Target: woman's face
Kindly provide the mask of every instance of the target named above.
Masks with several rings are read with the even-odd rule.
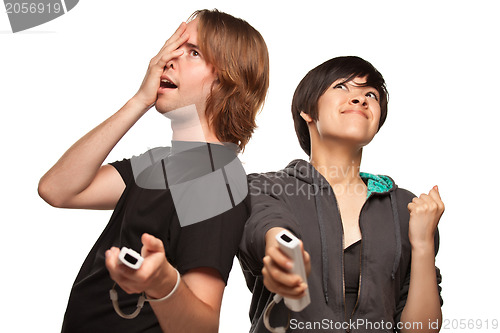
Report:
[[[379,101],[380,96],[378,92],[375,88],[368,86],[363,86],[366,82],[366,77],[355,77],[353,80],[343,83],[344,79],[335,80],[331,85],[318,100],[318,119],[315,124],[321,140],[333,139],[351,143],[362,147],[369,143],[377,132],[381,113]]]

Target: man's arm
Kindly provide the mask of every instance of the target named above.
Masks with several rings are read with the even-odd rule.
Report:
[[[434,235],[440,218],[444,211],[444,206],[436,186],[427,194],[422,194],[419,198],[415,198],[408,206],[410,212],[409,235],[412,251],[410,282],[407,301],[402,313],[401,318],[401,323],[421,323],[423,329],[413,329],[401,330],[401,332],[439,332],[442,321],[442,316],[441,307],[436,275],[435,260]],[[438,329],[432,329],[428,324],[438,321]]]
[[[146,111],[140,109],[138,105],[131,100],[117,112],[76,142],[40,180],[38,190],[41,197],[52,206],[64,208],[113,209],[125,187],[123,180],[116,169],[109,165],[101,166],[107,156],[114,146],[142,115]]]
[[[186,41],[189,36],[185,34],[186,24],[182,23],[172,37],[167,41],[158,54],[151,60],[145,77],[138,92],[117,112],[76,142],[40,180],[38,190],[41,197],[52,206],[68,208],[113,209],[124,189],[125,185],[119,174],[112,166],[101,166],[105,159],[116,144],[125,134],[155,103],[162,73],[167,62],[183,53],[178,47]]]
[[[214,268],[197,268],[189,271],[182,276],[177,290],[166,300],[150,303],[164,332],[218,332],[219,316],[223,293],[225,285],[219,273]],[[175,270],[166,259],[162,241],[145,233],[142,237],[143,247],[141,253],[144,259],[143,263],[138,270],[131,269],[124,265],[120,264],[118,259],[119,249],[115,247],[106,252],[106,265],[113,280],[117,282],[123,290],[129,293],[140,293],[144,291],[149,298],[159,299],[169,294],[173,289],[177,280],[177,274]]]

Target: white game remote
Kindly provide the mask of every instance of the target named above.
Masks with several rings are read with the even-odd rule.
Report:
[[[143,261],[143,257],[138,253],[132,249],[126,247],[122,247],[121,252],[120,250],[119,258],[122,263],[133,269],[139,269],[141,266]]]
[[[297,238],[287,230],[282,230],[276,237],[280,248],[291,260],[292,258],[293,266],[291,272],[300,276],[305,283],[307,283],[307,278],[301,250],[300,243],[299,239]],[[302,298],[298,299],[284,298],[285,305],[292,311],[299,312],[303,310],[306,306],[310,304],[310,298],[309,289],[305,289],[305,294]]]

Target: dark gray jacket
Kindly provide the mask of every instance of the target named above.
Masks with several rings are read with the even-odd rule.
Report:
[[[397,187],[390,177],[360,173],[368,188],[368,197],[361,210],[359,221],[362,237],[361,268],[358,300],[353,313],[346,313],[344,295],[343,228],[334,193],[328,182],[305,160],[293,160],[283,171],[260,174],[252,174],[248,176],[251,202],[251,215],[246,224],[239,255],[240,262],[249,288],[253,294],[250,313],[252,323],[251,332],[268,332],[263,323],[263,312],[274,296],[264,287],[261,272],[263,258],[265,254],[265,234],[271,227],[285,227],[303,241],[305,250],[311,255],[311,271],[308,280],[311,304],[299,313],[289,312],[282,301],[273,308],[270,319],[272,326],[285,326],[290,313],[290,332],[393,332],[405,305],[410,281],[411,247],[408,236],[409,214],[407,206],[415,196],[408,191]],[[439,293],[441,280],[440,269],[436,268]],[[436,231],[435,248],[436,254],[439,246],[439,235]]]

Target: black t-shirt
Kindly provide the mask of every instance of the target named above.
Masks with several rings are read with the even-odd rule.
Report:
[[[361,264],[361,258],[362,240],[358,240],[358,241],[352,244],[345,249],[344,250],[344,260],[345,294],[345,309],[347,318],[351,318],[357,301],[359,289],[359,284]]]
[[[126,184],[126,188],[118,202],[108,224],[85,260],[72,288],[62,327],[62,332],[93,332],[119,333],[128,332],[162,332],[152,309],[147,302],[139,315],[134,319],[129,320],[121,318],[115,312],[108,294],[114,283],[106,269],[104,253],[112,246],[121,247],[125,246],[140,252],[142,246],[141,237],[145,232],[163,240],[168,261],[182,274],[193,268],[208,267],[216,269],[226,284],[241,237],[244,225],[249,213],[247,200],[233,200],[232,196],[237,197],[237,188],[228,185],[227,177],[235,172],[224,172],[224,166],[228,164],[227,153],[228,147],[214,144],[194,145],[173,142],[173,148],[156,148],[141,155],[151,157],[151,165],[138,167],[135,158],[111,163],[118,171]],[[232,208],[220,214],[182,227],[177,213],[169,183],[185,183],[208,176],[219,170],[223,170],[227,188],[232,200]],[[131,313],[135,310],[139,294],[128,295],[117,286],[120,307],[124,313]],[[213,199],[214,194],[206,186],[197,190],[202,192],[201,201],[204,197]],[[207,155],[207,147],[210,154],[208,171],[200,171],[208,168],[200,166]],[[188,208],[195,210],[200,206],[200,202],[191,202]],[[163,184],[154,189],[154,182],[158,183],[158,175],[162,175],[161,180]],[[218,152],[226,157],[214,159]],[[246,177],[243,173],[244,180],[246,185]],[[188,168],[180,166],[192,165]],[[166,176],[167,170],[171,176]]]

